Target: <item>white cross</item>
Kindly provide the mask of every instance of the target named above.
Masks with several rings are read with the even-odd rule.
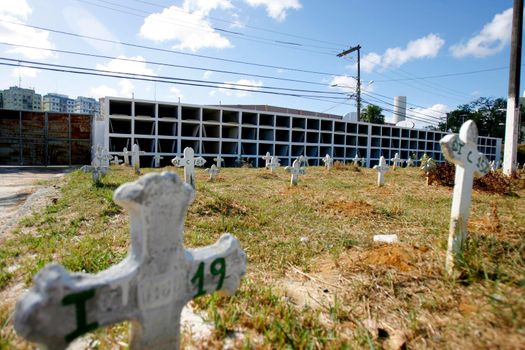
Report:
[[[388,171],[389,166],[388,166],[384,157],[385,156],[381,156],[379,161],[379,165],[375,165],[373,168],[377,170],[378,175],[377,179],[377,183],[379,187],[384,185],[384,173]]]
[[[489,163],[486,157],[477,150],[478,131],[476,125],[473,120],[469,120],[462,125],[458,134],[447,135],[440,140],[441,149],[446,159],[456,165],[455,182],[451,210],[451,215],[446,263],[446,269],[449,274],[452,274],[454,265],[461,257],[463,244],[467,235],[467,228],[474,177],[479,177],[488,173],[489,169]]]
[[[305,169],[301,166],[301,162],[297,158],[293,163],[291,167],[289,166],[285,167],[286,171],[291,174],[291,185],[292,185],[296,186],[298,183],[298,179],[299,175],[304,175],[305,173]]]
[[[180,337],[180,313],[185,304],[193,298],[219,290],[234,294],[246,269],[246,256],[236,238],[226,233],[213,245],[195,249],[185,249],[183,243],[183,226],[188,207],[194,199],[194,190],[173,173],[148,173],[137,181],[120,186],[114,193],[114,201],[129,211],[131,227],[131,245],[127,258],[120,263],[95,275],[83,273],[69,273],[63,266],[56,264],[47,265],[35,276],[33,287],[17,302],[14,318],[14,326],[18,334],[49,349],[65,349],[72,340],[85,333],[126,320],[133,320],[130,349],[178,349]]]
[[[391,158],[392,163],[393,161],[393,165],[392,169],[395,171],[398,166],[400,165],[401,159],[401,157],[400,159],[398,153],[395,153],[394,158]]]
[[[494,160],[489,163],[490,167],[490,171],[493,172],[495,172],[497,169],[496,165]]]
[[[160,160],[163,159],[164,159],[164,157],[158,154],[157,153],[154,157],[154,164],[156,168],[159,168],[160,166]]]
[[[406,161],[407,168],[408,167],[412,167],[414,164],[414,162],[412,158],[408,158]]]
[[[363,159],[364,158],[360,158],[357,152],[356,153],[353,159],[352,160],[354,164],[358,167],[359,167],[359,161],[360,163]]]
[[[431,183],[431,181],[430,174],[431,170],[435,168],[436,166],[436,162],[425,153],[421,159],[420,160],[421,164],[420,169],[424,171],[425,173],[427,185],[428,187]]]
[[[101,178],[106,175],[109,167],[109,162],[112,158],[104,147],[100,145],[93,146],[95,152],[94,157],[91,163],[92,180],[96,183],[100,182]]]
[[[130,164],[130,162],[129,158],[131,154],[126,147],[123,148],[124,164],[127,166],[131,165]]]
[[[138,144],[133,144],[132,148],[131,157],[131,164],[135,171],[135,174],[140,175],[140,155],[144,155],[146,153],[145,152],[140,150],[140,148]]]
[[[209,175],[209,179],[210,181],[214,181],[219,172],[220,172],[220,168],[213,164],[209,169],[208,167],[207,171]]]
[[[326,169],[329,170],[332,168],[333,164],[333,158],[330,157],[330,155],[326,154],[324,158],[322,158],[322,160],[325,164]]]
[[[119,165],[124,162],[121,160],[120,159],[117,155],[114,155],[112,161],[111,159],[110,164],[115,165]]]
[[[301,167],[305,167],[309,165],[308,163],[308,159],[303,155],[301,155],[296,159],[299,160],[300,165]]]
[[[265,159],[265,168],[268,168],[268,164],[269,165],[272,158],[272,155],[271,157],[270,152],[267,152],[265,156],[261,157],[264,161]]]
[[[362,167],[365,167],[366,163],[366,158],[364,157],[361,158]]]
[[[184,167],[184,174],[185,182],[189,184],[195,189],[195,179],[194,166],[203,166],[206,162],[205,158],[200,157],[194,158],[194,150],[190,147],[186,147],[183,152],[183,158],[176,157],[172,159],[172,164],[178,167]]]
[[[278,157],[276,156],[272,156],[270,161],[266,167],[267,169],[268,167],[271,171],[271,173],[274,173],[275,169],[280,166],[280,161]]]
[[[224,159],[220,156],[222,155],[219,155],[215,158],[212,159],[216,162],[216,167],[220,169],[223,163],[224,163]]]

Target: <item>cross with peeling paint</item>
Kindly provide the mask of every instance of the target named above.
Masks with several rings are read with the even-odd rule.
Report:
[[[421,164],[420,169],[424,171],[425,173],[426,180],[427,186],[431,185],[431,179],[430,174],[431,170],[435,168],[436,166],[436,162],[430,157],[425,153],[421,159],[420,160]]]
[[[379,164],[374,166],[373,168],[377,170],[378,174],[377,181],[377,185],[380,187],[384,185],[384,173],[386,173],[387,172],[389,167],[386,163],[384,156],[381,156],[379,162]]]
[[[95,152],[94,157],[91,163],[91,167],[92,177],[93,182],[98,183],[102,177],[106,175],[109,167],[109,163],[112,158],[104,147],[100,145],[93,146]]]
[[[222,155],[219,155],[215,158],[212,159],[216,162],[216,166],[219,170],[224,162],[224,159],[220,156]]]
[[[467,235],[467,227],[470,209],[471,196],[474,177],[480,177],[488,173],[490,169],[489,163],[484,154],[480,153],[477,149],[478,130],[474,121],[469,120],[462,125],[458,134],[447,135],[440,140],[442,151],[446,159],[456,165],[455,180],[451,210],[451,215],[446,263],[446,269],[449,274],[452,274],[455,263],[461,260],[462,248]]]
[[[261,157],[264,161],[265,159],[265,166],[267,169],[269,164],[270,164],[272,157],[270,154],[270,152],[267,152],[265,156]]]
[[[324,158],[322,158],[322,160],[325,164],[326,169],[329,171],[330,171],[333,165],[334,160],[329,156],[331,155],[326,154]]]
[[[111,159],[110,164],[115,165],[119,165],[124,162],[116,155],[114,155],[112,161]]]
[[[147,174],[136,181],[122,185],[114,192],[114,201],[129,211],[131,227],[131,246],[127,258],[120,263],[95,275],[80,273],[69,273],[63,266],[56,264],[47,265],[35,276],[33,287],[17,302],[14,317],[14,326],[18,334],[29,340],[43,345],[50,349],[65,349],[70,342],[81,335],[109,325],[128,320],[133,320],[131,332],[131,349],[178,349],[180,340],[180,313],[185,304],[193,298],[220,290],[231,294],[235,292],[246,269],[246,257],[237,239],[229,234],[225,234],[213,245],[195,249],[186,249],[183,245],[183,230],[185,216],[195,194],[192,187],[182,182],[176,174],[165,172]]]
[[[304,168],[302,167],[301,166],[301,162],[297,158],[293,163],[291,167],[289,166],[285,167],[286,171],[291,174],[291,185],[296,186],[298,183],[298,179],[299,175],[303,175],[306,173]]]
[[[276,156],[272,156],[270,161],[266,166],[266,168],[269,168],[272,174],[273,172],[274,174],[275,169],[279,167],[280,165],[280,161],[278,157]]]
[[[395,153],[394,158],[391,158],[392,164],[392,169],[395,171],[398,166],[400,165],[401,159],[398,153]]]
[[[134,169],[136,175],[140,175],[140,155],[145,155],[145,152],[140,150],[140,148],[138,144],[133,144],[132,148],[131,157],[131,164]]]
[[[185,182],[189,184],[195,189],[195,179],[194,166],[203,166],[206,162],[205,158],[200,157],[194,158],[194,150],[190,147],[186,147],[183,152],[183,158],[176,157],[172,159],[172,164],[178,167],[184,167],[184,174]]]

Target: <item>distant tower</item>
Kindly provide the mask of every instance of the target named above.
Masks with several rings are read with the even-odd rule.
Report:
[[[404,121],[406,117],[406,96],[396,96],[395,95],[394,100],[393,122],[395,124],[401,121]]]

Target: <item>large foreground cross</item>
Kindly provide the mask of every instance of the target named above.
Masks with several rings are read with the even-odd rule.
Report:
[[[451,211],[451,215],[446,263],[446,270],[450,275],[453,271],[454,265],[457,260],[461,258],[463,244],[467,235],[467,228],[474,177],[479,177],[488,173],[490,169],[488,160],[484,155],[477,150],[477,145],[478,131],[476,125],[472,120],[468,120],[460,128],[459,134],[447,135],[440,140],[442,151],[446,159],[456,165],[455,181]]]
[[[178,167],[184,167],[184,174],[185,182],[189,184],[195,189],[195,176],[194,169],[195,165],[198,166],[203,166],[206,162],[205,158],[200,157],[194,158],[194,150],[190,147],[186,147],[183,152],[183,158],[176,157],[172,160],[172,164]]]
[[[194,199],[194,191],[189,185],[182,182],[175,173],[148,173],[137,181],[119,186],[114,195],[115,202],[128,210],[130,217],[131,246],[127,257],[121,263],[95,275],[67,272],[62,265],[54,264],[48,265],[34,277],[34,286],[17,302],[14,319],[14,325],[17,332],[28,340],[42,344],[51,349],[65,349],[72,340],[83,334],[108,325],[132,319],[131,349],[178,349],[180,337],[180,316],[183,306],[193,298],[219,290],[234,294],[246,269],[246,257],[237,239],[226,233],[213,245],[196,249],[186,249],[183,245],[183,233],[184,221],[188,207]]]

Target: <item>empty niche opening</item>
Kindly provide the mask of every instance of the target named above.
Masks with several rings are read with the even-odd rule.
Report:
[[[173,165],[172,162],[171,162],[174,157],[173,155],[161,155],[162,158],[159,163],[160,167],[172,166]]]
[[[144,138],[135,138],[135,143],[139,145],[141,151],[150,152],[154,152],[154,139]]]
[[[275,145],[275,155],[279,157],[288,157],[289,147],[288,145]],[[281,163],[282,165],[282,162]]]
[[[394,137],[399,137],[400,135],[400,129],[396,128],[392,128],[391,131],[391,136]]]
[[[279,130],[279,129],[275,131],[275,135],[276,141],[280,141],[289,142],[289,131],[287,130]]]
[[[126,120],[114,119],[110,118],[109,121],[109,133],[124,134],[131,134],[131,120]]]
[[[371,147],[380,147],[381,145],[381,139],[377,138],[372,138],[371,141]]]
[[[264,156],[268,151],[272,156],[273,152],[273,145],[271,144],[264,143],[260,143],[259,146],[259,156]]]
[[[220,152],[220,142],[216,141],[203,141],[202,144],[202,153],[205,154],[219,154]]]
[[[305,135],[304,131],[292,131],[292,142],[294,142],[303,143],[305,140]]]
[[[357,132],[357,124],[351,123],[347,123],[346,126],[346,132],[349,133],[356,134]]]
[[[158,142],[158,147],[157,151],[160,153],[177,153],[177,140],[169,139],[159,139]]]
[[[408,138],[410,134],[410,130],[405,129],[401,129],[401,137],[406,138]]]
[[[118,101],[110,100],[109,105],[109,114],[112,115],[118,115],[131,116],[132,112],[131,113],[132,109],[131,102],[125,101]]]
[[[255,143],[250,143],[242,142],[241,145],[241,155],[248,155],[253,156],[257,155],[257,149],[256,151],[257,144]]]
[[[135,126],[134,132],[135,134],[148,135],[154,135],[155,133],[155,125],[154,121],[135,120],[134,123],[134,128]]]
[[[154,158],[153,156],[149,156],[143,155],[145,156],[139,156],[140,160],[140,164],[142,168],[150,168],[154,167]]]
[[[181,119],[184,120],[189,120],[200,121],[200,110],[199,108],[183,106],[181,109]]]
[[[319,133],[315,132],[308,132],[307,135],[307,143],[318,143],[319,141]]]
[[[351,159],[353,159],[355,157],[357,150],[356,148],[348,147],[346,149],[346,158]]]
[[[224,166],[227,167],[234,167],[237,163],[236,164],[237,157],[223,157],[224,161]]]
[[[439,141],[444,135],[445,134],[439,133],[435,133],[434,135],[434,139],[435,141]]]
[[[417,145],[417,141],[415,140],[411,140],[410,142],[410,146],[409,148],[413,150],[416,150],[418,148]]]
[[[321,130],[326,131],[332,131],[332,123],[334,122],[326,120],[322,120],[321,123]]]
[[[401,140],[401,148],[404,149],[408,149],[409,147],[409,141],[407,140]]]
[[[345,156],[345,148],[343,147],[334,147],[334,157],[340,158],[344,158]]]
[[[341,122],[334,122],[334,131],[336,132],[340,132],[344,133],[346,128],[345,125],[345,123]]]
[[[409,152],[405,150],[406,151],[401,151],[400,156],[401,159],[404,160],[408,159],[409,157]]]
[[[259,140],[268,141],[274,141],[273,129],[259,129]]]
[[[434,149],[433,144],[433,142],[426,142],[426,149],[428,150],[432,150]]]
[[[317,119],[307,119],[307,129],[312,130],[319,130],[319,120]]]
[[[432,132],[428,132],[426,136],[426,139],[429,140],[434,140],[434,138],[435,134]]]
[[[305,154],[305,147],[301,145],[292,145],[292,157],[298,157]]]
[[[239,137],[239,132],[238,127],[234,126],[229,126],[223,125],[222,128],[222,138],[238,139]]]
[[[200,145],[199,141],[197,140],[182,140],[181,143],[181,152],[184,152],[184,149],[187,147],[191,147],[194,151],[195,154],[199,154],[201,153],[199,145]]]
[[[358,148],[358,150],[357,150],[360,157],[366,157],[367,155],[367,149],[365,148]]]
[[[293,118],[292,121],[292,128],[301,129],[305,129],[305,119],[303,118]]]
[[[373,166],[378,165],[379,161],[376,159],[371,159],[370,162],[370,167],[375,167]]]
[[[332,142],[332,134],[330,133],[321,133],[321,143],[327,144],[331,144]]]
[[[238,145],[238,143],[236,142],[222,142],[221,147],[221,154],[232,155],[237,155],[238,153],[238,149],[237,151]]]
[[[274,126],[274,115],[266,114],[260,114],[259,119],[259,125],[270,126]]]
[[[410,130],[410,138],[417,139],[418,135],[417,130]]]
[[[384,148],[389,148],[390,146],[390,140],[387,138],[382,138],[381,141],[381,147]]]
[[[425,141],[419,141],[418,144],[418,149],[423,150],[425,149]]]
[[[220,138],[220,126],[216,125],[205,125],[205,123],[202,127],[202,137],[205,138]]]
[[[357,137],[355,136],[346,136],[346,145],[355,146],[357,145]]]
[[[380,158],[381,154],[382,156],[381,150],[376,148],[372,148],[371,151],[371,157],[372,159],[376,159]]]
[[[344,145],[345,143],[345,136],[340,134],[334,134],[334,143],[340,145]]]
[[[319,151],[317,146],[306,146],[306,157],[309,158],[314,158],[319,157]]]
[[[376,136],[380,136],[381,134],[381,128],[378,126],[372,126],[372,135]]]
[[[252,140],[256,140],[256,128],[254,128],[242,127],[241,132],[241,138],[244,139]]]
[[[441,151],[441,148],[439,143],[438,142],[434,142],[434,150],[437,151]],[[487,153],[489,152],[489,149],[487,148],[485,148]]]
[[[181,130],[181,136],[184,137],[198,137],[199,135],[199,131],[200,125],[198,124],[186,123],[182,123]]]
[[[284,116],[276,116],[276,127],[290,128],[290,117]]]
[[[203,111],[202,120],[205,122],[214,122],[219,123],[220,121],[220,110],[210,109],[203,109]]]
[[[237,111],[222,110],[224,111],[222,113],[223,123],[233,123],[238,124],[239,122],[239,112]]]
[[[155,116],[155,105],[156,104],[135,102],[135,116],[138,117],[147,117],[154,118]]]
[[[289,158],[284,158],[280,160],[281,167],[282,166],[289,166],[290,164]]]
[[[159,121],[158,124],[158,135],[167,136],[177,136],[177,123],[175,122],[167,122]]]
[[[323,157],[327,154],[333,157],[332,150],[332,148],[331,147],[321,146],[320,149],[320,156]]]
[[[257,125],[257,114],[255,113],[246,112],[242,112],[242,124]]]
[[[158,108],[158,117],[161,118],[178,118],[178,106],[172,105],[164,105],[160,104]]]
[[[360,124],[358,127],[359,134],[368,134],[368,127],[369,126],[365,125]]]
[[[123,152],[123,149],[126,148],[130,151],[131,151],[131,138],[110,137],[109,138],[109,151],[112,152]]]
[[[362,146],[366,147],[367,145],[367,139],[369,138],[360,136],[359,138],[358,136],[358,146]]]
[[[391,128],[387,127],[383,127],[382,130],[382,136],[390,137],[391,135]]]

